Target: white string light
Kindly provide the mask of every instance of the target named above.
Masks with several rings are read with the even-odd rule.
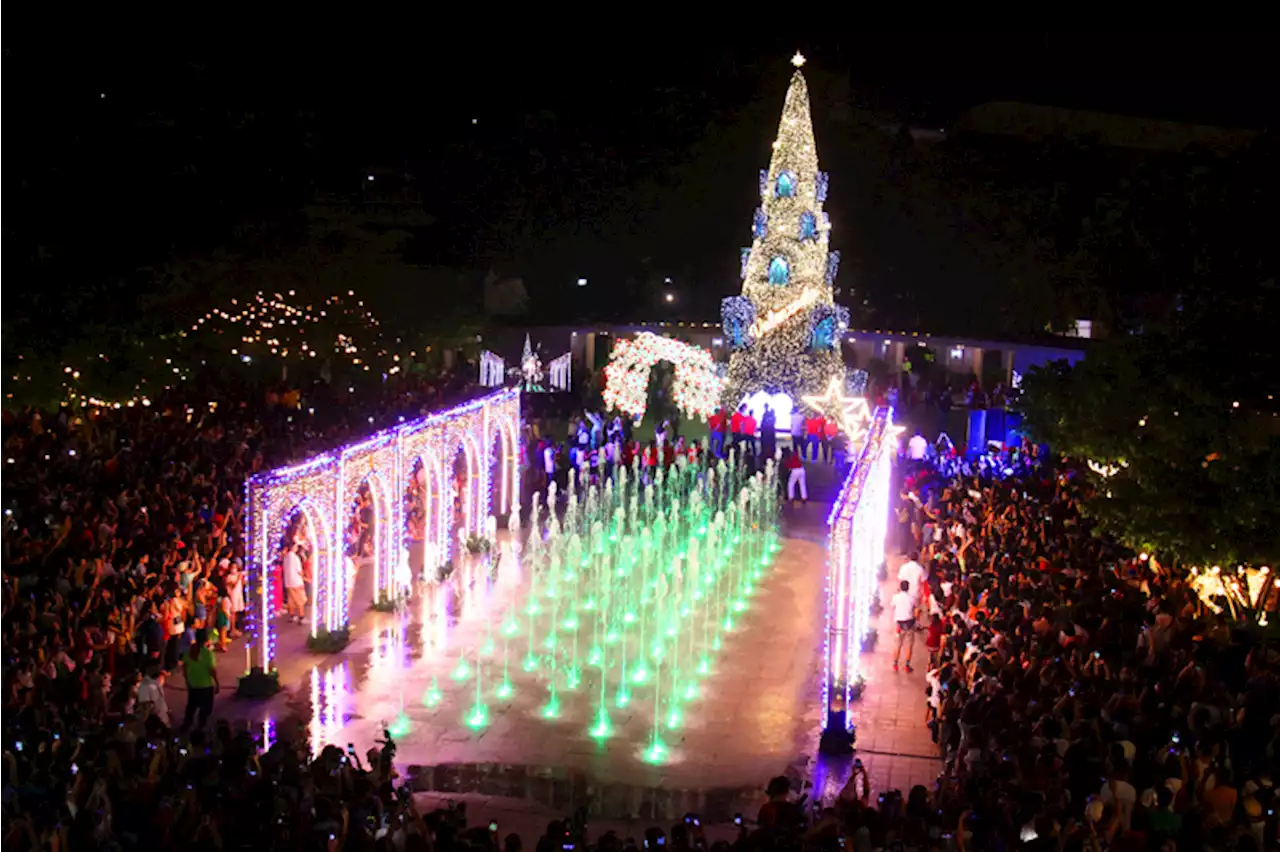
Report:
[[[614,346],[605,373],[606,382],[602,397],[607,408],[621,410],[637,420],[642,418],[647,407],[647,391],[651,368],[660,361],[672,362],[675,367],[673,390],[674,403],[683,411],[706,420],[716,411],[723,382],[716,372],[713,358],[710,352],[694,345],[643,331],[633,339],[621,339]]]

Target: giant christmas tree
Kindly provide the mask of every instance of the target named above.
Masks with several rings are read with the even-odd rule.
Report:
[[[829,222],[823,208],[827,190],[827,174],[819,171],[806,82],[799,68],[804,60],[798,53],[793,61],[797,69],[791,78],[769,168],[760,175],[761,207],[755,211],[751,247],[742,251],[742,295],[723,299],[722,316],[726,342],[732,349],[723,400],[731,409],[756,392],[785,393],[799,406],[803,395],[823,395],[833,379],[844,381],[845,369],[839,347],[840,333],[848,324],[848,310],[833,303],[833,285],[840,253],[828,250]]]

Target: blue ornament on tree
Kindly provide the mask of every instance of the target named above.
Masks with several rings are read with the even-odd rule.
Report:
[[[813,213],[809,211],[801,213],[798,239],[803,240],[812,240],[817,238],[818,230],[816,218]]]
[[[778,175],[776,186],[776,196],[780,198],[789,198],[795,195],[797,182],[795,176],[789,171],[783,171]]]
[[[784,286],[789,283],[790,267],[786,258],[779,256],[775,256],[770,262],[768,270],[768,280],[771,285],[780,286]]]
[[[743,296],[734,296],[722,299],[722,328],[731,348],[740,349],[750,344],[750,328],[756,317],[756,311],[754,303],[749,299]]]
[[[825,279],[827,285],[832,285],[838,273],[840,258],[840,251],[834,250],[829,253],[828,258]]]

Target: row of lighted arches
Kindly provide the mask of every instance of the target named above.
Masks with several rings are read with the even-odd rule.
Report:
[[[457,445],[448,465],[431,453],[414,458],[410,477],[402,496],[406,503],[403,517],[406,523],[404,546],[410,579],[418,579],[445,563],[455,546],[459,530],[465,535],[482,535],[488,515],[506,516],[513,506],[512,488],[518,475],[515,439],[506,428],[493,429],[494,451],[486,456],[490,464],[490,495],[481,494],[480,453],[472,436],[467,436]],[[371,553],[347,537],[345,557],[371,558],[378,570],[376,588],[386,593],[395,590],[394,543],[382,540],[395,537],[395,530],[385,527],[393,517],[392,499],[383,477],[375,470],[366,476],[352,498],[354,514],[360,515],[367,506],[370,517],[358,521],[371,529],[365,538],[374,545]],[[308,521],[307,500],[293,512],[298,524]],[[321,521],[320,540],[331,540]]]
[[[260,633],[259,654],[266,670],[273,656],[274,621],[283,613],[297,617],[296,603],[283,590],[286,550],[295,547],[309,577],[304,613],[311,635],[345,628],[359,614],[354,609],[379,600],[393,600],[409,592],[414,581],[436,577],[441,567],[458,556],[468,535],[486,535],[490,516],[504,517],[519,507],[519,391],[512,388],[449,412],[389,430],[339,453],[319,457],[298,467],[257,476],[249,482],[250,542],[247,552],[251,592],[261,596],[254,604]]]

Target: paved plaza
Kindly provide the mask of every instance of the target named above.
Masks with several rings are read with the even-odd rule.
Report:
[[[313,745],[354,743],[363,751],[381,736],[383,724],[401,718],[397,762],[431,801],[446,797],[471,802],[473,820],[495,818],[506,830],[542,830],[547,820],[586,805],[620,831],[627,828],[626,818],[666,820],[694,810],[711,823],[729,821],[734,813],[755,814],[768,778],[781,774],[816,783],[813,795],[831,800],[846,780],[852,760],[819,758],[827,516],[839,484],[831,468],[810,464],[810,504],[783,508],[784,542],[751,605],[734,630],[678,730],[664,734],[670,759],[656,766],[641,757],[653,731],[650,701],[611,711],[614,734],[602,743],[588,737],[594,682],[588,669],[580,690],[561,694],[561,711],[557,719],[541,718],[546,692],[533,675],[511,671],[516,696],[506,703],[491,702],[492,721],[478,732],[462,724],[474,690],[449,678],[459,650],[481,641],[485,612],[441,636],[430,600],[414,601],[401,616],[367,611],[355,621],[352,644],[341,654],[317,655],[305,650],[305,627],[282,624],[277,649],[283,692],[268,702],[251,702],[221,694],[216,711],[275,735],[300,729]],[[887,610],[877,617],[878,647],[864,656],[868,688],[853,709],[858,733],[857,754],[868,771],[874,793],[933,783],[942,767],[924,721],[924,649],[918,636],[915,672],[892,672],[893,624]],[[242,645],[219,657],[228,687],[245,657]],[[177,719],[186,693],[172,686],[167,693]],[[423,696],[438,687],[440,698],[429,707]],[[880,592],[886,603],[893,590],[887,579]],[[903,557],[890,554],[890,577]]]

